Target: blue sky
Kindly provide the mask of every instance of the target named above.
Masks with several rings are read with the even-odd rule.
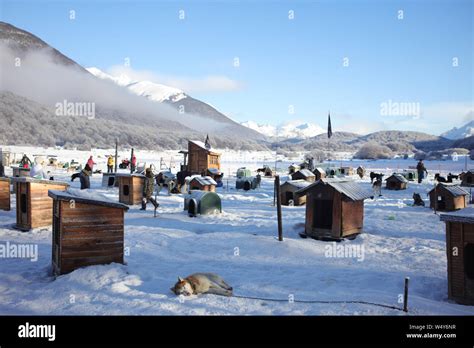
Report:
[[[364,133],[381,129],[417,130],[435,134],[463,124],[472,119],[473,87],[473,2],[469,0],[427,0],[391,1],[387,0],[301,1],[43,1],[1,0],[1,19],[33,33],[85,67],[95,66],[105,71],[129,58],[133,71],[153,73],[158,82],[180,81],[180,87],[192,86],[188,92],[193,96],[209,103],[236,120],[275,124],[295,120],[315,123],[325,127],[328,110],[331,110],[333,129]],[[421,114],[397,115],[396,110],[388,114],[381,113],[381,103],[417,103]],[[212,76],[218,81],[210,86],[206,82]],[[70,10],[74,10],[77,18],[70,20]],[[179,10],[184,10],[185,19],[180,21]],[[233,65],[236,56],[241,64],[238,68]],[[294,10],[294,19],[289,19],[289,10]],[[290,104],[295,112],[289,113]]]

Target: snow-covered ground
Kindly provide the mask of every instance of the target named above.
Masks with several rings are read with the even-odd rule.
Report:
[[[217,189],[222,198],[223,214],[190,218],[183,211],[183,195],[169,196],[162,191],[159,197],[160,207],[156,219],[151,209],[143,213],[136,205],[127,212],[125,229],[126,265],[114,264],[88,267],[54,278],[50,275],[51,253],[51,228],[37,229],[26,233],[13,230],[16,202],[12,195],[12,211],[0,211],[0,243],[32,243],[38,245],[39,256],[36,262],[26,259],[8,258],[0,259],[0,314],[67,315],[122,314],[153,315],[223,314],[266,315],[351,315],[355,314],[404,315],[401,311],[359,304],[308,304],[219,297],[214,295],[192,296],[183,301],[168,290],[179,277],[195,272],[216,272],[233,286],[235,295],[302,300],[360,300],[400,306],[399,297],[403,292],[404,277],[410,277],[409,314],[431,314],[474,315],[474,307],[458,305],[447,300],[447,285],[445,237],[444,223],[428,208],[410,206],[413,192],[420,192],[427,202],[425,193],[434,185],[431,179],[420,185],[411,181],[407,191],[383,191],[383,197],[365,202],[364,232],[355,239],[341,242],[336,246],[358,246],[363,253],[353,257],[328,257],[328,249],[333,247],[333,243],[301,238],[297,234],[303,230],[305,207],[283,207],[284,242],[277,241],[276,209],[273,205],[273,181],[264,178],[260,189],[249,192],[235,191],[235,178],[229,178],[229,187]],[[228,154],[223,154],[223,169],[233,172],[240,166],[255,168],[272,157],[271,153]],[[60,158],[84,161],[88,156],[87,152],[33,149],[30,154],[57,154]],[[118,202],[117,188],[101,189],[101,175],[93,175],[92,189]],[[165,153],[137,152],[137,157],[159,166],[160,158],[172,155],[179,161],[176,151]],[[408,167],[406,160],[364,163],[388,173],[399,166]],[[442,172],[458,172],[464,163],[443,162]],[[93,151],[100,167],[104,170],[106,154],[112,151]],[[54,174],[56,180],[67,180],[69,173],[57,170]],[[435,164],[427,162],[428,168],[437,169]],[[366,178],[360,185],[371,187]],[[13,147],[12,152],[28,150]],[[71,187],[80,185],[76,180]]]

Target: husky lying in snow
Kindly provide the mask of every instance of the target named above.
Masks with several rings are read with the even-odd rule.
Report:
[[[178,281],[175,285],[171,290],[177,295],[181,295],[188,296],[195,294],[202,294],[206,293],[219,295],[224,296],[232,296],[232,289],[221,277],[216,274],[210,273],[195,273],[183,279],[178,276]]]

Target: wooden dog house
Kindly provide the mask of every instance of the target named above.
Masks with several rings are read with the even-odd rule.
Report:
[[[466,172],[464,172],[460,175],[461,181],[462,179],[461,186],[474,187],[474,170],[470,170]]]
[[[430,208],[434,209],[438,211],[452,211],[461,209],[466,207],[466,195],[469,193],[461,187],[455,184],[439,183],[428,193],[430,198]]]
[[[53,200],[52,260],[53,270],[56,275],[64,274],[81,267],[92,265],[124,262],[124,213],[129,209],[126,205],[104,199],[93,199],[81,195],[81,190],[59,191],[51,190],[48,194]]]
[[[41,180],[28,177],[11,178],[16,188],[16,228],[25,231],[35,228],[49,226],[52,224],[52,200],[48,195],[48,190],[56,190],[63,191],[67,189],[69,184],[57,181]]]
[[[403,190],[407,189],[408,181],[405,177],[400,174],[395,173],[386,179],[385,178],[386,184],[386,189],[391,190]]]
[[[474,207],[469,207],[458,211],[449,213],[441,214],[440,219],[446,223],[446,238],[448,285],[448,297],[459,303],[464,304],[474,305]]]
[[[103,173],[102,182],[102,187],[118,187],[119,185],[116,175],[116,173]]]
[[[0,177],[0,210],[10,211],[11,207],[11,203],[10,184],[10,179],[5,177]]]
[[[401,174],[403,176],[408,180],[410,181],[414,181],[418,179],[418,174],[416,170],[408,169],[409,170],[405,170],[399,174]]]
[[[301,167],[299,165],[293,164],[288,167],[288,171],[289,175],[291,175],[295,173],[301,169]]]
[[[133,205],[140,204],[143,198],[143,191],[145,176],[140,174],[117,174],[116,177],[118,179],[119,187],[119,202],[125,204],[129,205]]]
[[[302,169],[298,171],[291,175],[292,180],[303,180],[311,182],[314,182],[316,177],[314,173],[307,169]]]
[[[301,195],[306,193],[306,216],[305,231],[306,235],[317,239],[330,240],[338,240],[358,234],[362,232],[364,213],[364,200],[372,196],[372,192],[364,189],[357,183],[351,180],[335,178],[326,179],[318,181],[296,192]]]
[[[315,168],[313,172],[315,176],[315,180],[313,181],[317,181],[322,179],[326,177],[326,173],[325,169],[318,167],[316,168]]]
[[[312,184],[311,182],[304,180],[290,180],[280,185],[280,189],[281,205],[287,205],[300,206],[306,204],[306,195],[297,193],[300,190]]]
[[[347,166],[345,167],[340,167],[339,170],[340,175],[349,176],[355,175],[354,174],[354,169],[351,167]]]
[[[204,214],[212,214],[221,213],[222,211],[221,199],[220,199],[219,195],[214,192],[204,191],[192,191],[187,195],[185,196],[184,205],[184,210],[186,210],[190,216],[195,216],[198,214],[206,215]]]
[[[193,177],[192,177],[189,183],[189,190],[197,190],[215,192],[217,183],[215,180],[208,176],[203,177],[201,176],[195,176]]]

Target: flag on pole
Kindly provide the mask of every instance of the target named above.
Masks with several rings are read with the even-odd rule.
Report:
[[[327,131],[328,139],[332,137],[332,128],[331,124],[330,113],[328,113],[328,126]]]

